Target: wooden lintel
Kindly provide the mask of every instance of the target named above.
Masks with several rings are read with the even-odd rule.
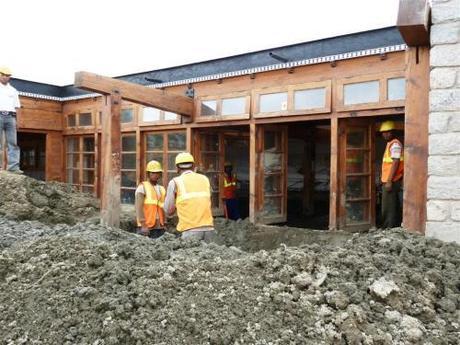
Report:
[[[183,116],[191,116],[193,111],[193,99],[181,95],[169,93],[164,90],[155,89],[122,80],[111,78],[87,72],[76,72],[74,86],[83,89],[107,95],[112,94],[114,90],[118,90],[121,94],[123,99],[140,104],[179,114]]]
[[[399,9],[398,13],[397,26],[404,40],[408,46],[430,46],[430,33],[429,26],[430,8],[427,0],[399,0]]]

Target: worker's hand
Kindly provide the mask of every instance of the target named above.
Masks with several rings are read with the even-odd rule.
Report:
[[[387,192],[391,192],[392,190],[392,182],[390,181],[388,182],[386,182],[384,186],[384,187]]]

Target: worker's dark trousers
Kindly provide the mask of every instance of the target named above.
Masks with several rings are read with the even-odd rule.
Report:
[[[383,186],[382,195],[382,222],[383,220],[382,228],[392,228],[401,226],[402,216],[402,207],[399,196],[401,189],[401,180],[392,183],[392,190],[389,192],[385,190],[385,186]]]

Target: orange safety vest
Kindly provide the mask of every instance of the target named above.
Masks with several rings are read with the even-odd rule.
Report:
[[[151,228],[155,227],[157,220],[159,220],[160,225],[164,227],[165,221],[164,204],[166,191],[164,187],[160,185],[160,196],[158,196],[157,192],[154,186],[148,181],[144,181],[143,183],[145,194],[144,204],[143,209],[147,227]],[[138,226],[141,226],[141,223],[137,219]]]
[[[400,145],[402,149],[403,147],[401,143],[398,139],[394,139],[387,143],[383,158],[382,165],[382,169],[381,180],[383,183],[387,183],[390,173],[393,160],[391,157],[391,153],[390,150],[392,145],[396,143]],[[401,155],[398,167],[392,181],[396,181],[400,180],[403,176],[404,168],[404,161],[403,150],[401,151]]]
[[[213,220],[211,206],[211,196],[209,179],[205,176],[194,172],[186,173],[174,178],[176,186],[176,208],[179,221],[176,229],[180,232],[206,226],[213,227]]]
[[[233,199],[237,198],[235,193],[237,188],[237,179],[235,175],[230,176],[229,178],[226,174],[224,177],[224,181],[223,198],[226,199]]]

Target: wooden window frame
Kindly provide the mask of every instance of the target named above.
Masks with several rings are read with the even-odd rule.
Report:
[[[68,130],[74,130],[83,129],[96,128],[95,115],[94,117],[95,110],[91,108],[86,108],[86,109],[70,113],[65,114],[65,124],[64,128]],[[83,126],[80,125],[80,114],[91,114],[91,125],[87,125]],[[68,117],[72,115],[75,115],[76,126],[68,126]]]
[[[336,84],[337,86],[337,103],[336,107],[337,111],[341,112],[384,108],[401,107],[405,107],[405,99],[401,100],[388,100],[388,79],[405,78],[404,71],[400,72],[396,72],[361,76],[350,78],[345,78],[337,80]],[[350,84],[369,82],[378,80],[379,84],[379,102],[373,102],[348,105],[344,105],[344,86]]]
[[[143,118],[143,114],[144,108],[155,108],[153,107],[145,107],[141,105],[139,105],[137,113],[138,115],[138,122],[139,126],[143,126],[162,125],[181,124],[182,122],[182,118],[180,115],[176,114],[178,119],[174,120],[166,120],[164,119],[166,111],[156,108],[159,112],[160,114],[160,118],[159,120],[151,121],[144,121]]]
[[[252,95],[252,106],[254,118],[280,117],[289,116],[306,115],[330,113],[331,111],[332,88],[332,84],[331,80],[324,80],[326,81],[321,81],[277,87],[266,88],[253,90]],[[294,98],[295,91],[318,89],[319,88],[325,88],[325,106],[320,108],[304,109],[295,109]],[[260,112],[260,97],[263,95],[275,93],[279,93],[282,92],[287,92],[287,109],[282,111],[270,112]]]
[[[136,124],[136,106],[133,104],[126,104],[122,105],[120,113],[120,124],[125,127],[128,126],[132,126]],[[131,122],[122,122],[121,119],[121,112],[124,110],[130,110],[128,109],[132,110],[133,117]]]
[[[134,192],[139,184],[138,176],[137,171],[137,164],[135,164],[135,168],[133,169],[126,169],[122,167],[123,163],[122,164],[123,155],[126,154],[133,154],[135,155],[136,163],[138,158],[137,147],[137,137],[135,132],[130,132],[126,133],[122,133],[121,137],[120,158],[120,179],[123,172],[134,172],[136,177],[135,187],[128,187],[122,186],[122,178],[120,181],[120,197],[123,190],[130,190]],[[134,151],[124,151],[122,145],[123,137],[133,137],[136,143],[135,146]]]
[[[97,190],[97,185],[98,181],[97,176],[97,171],[98,167],[97,162],[97,144],[96,139],[94,134],[92,135],[78,135],[66,136],[65,141],[65,182],[75,187],[82,192],[84,187],[91,187],[93,191],[92,194],[96,196]],[[83,168],[83,158],[85,154],[94,154],[94,168]],[[71,167],[70,169],[68,166],[68,158],[69,154],[78,154],[79,160],[79,167],[77,168]],[[94,174],[93,179],[93,184],[87,184],[83,183],[83,171],[87,170],[90,171],[92,170]],[[85,138],[92,138],[94,141],[94,151],[84,151],[83,142]],[[69,139],[78,139],[78,151],[69,152],[67,143]],[[67,176],[69,170],[74,171],[78,171],[78,183],[69,183],[68,180],[68,174]]]
[[[223,121],[242,120],[249,119],[250,117],[251,97],[249,92],[235,92],[217,96],[216,95],[199,97],[195,102],[195,106],[196,122],[199,123],[210,122]],[[233,98],[245,98],[245,112],[242,114],[226,115],[222,115],[222,106],[223,100]],[[201,113],[201,102],[209,100],[215,100],[217,105],[216,110],[216,115],[202,116]]]

